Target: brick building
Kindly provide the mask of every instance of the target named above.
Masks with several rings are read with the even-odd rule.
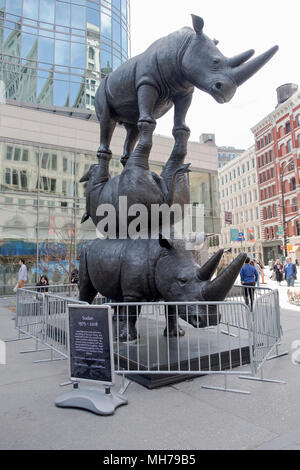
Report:
[[[298,219],[300,202],[300,92],[295,84],[285,84],[277,89],[277,96],[278,102],[275,109],[252,128],[255,139],[255,150],[257,167],[259,200],[261,221],[262,243],[264,260],[266,264],[270,259],[274,259],[284,256],[284,251],[280,248],[283,244],[283,227],[282,194],[281,184],[283,181],[283,192],[285,205],[286,231],[290,246],[289,253],[293,259],[300,261],[300,216]]]

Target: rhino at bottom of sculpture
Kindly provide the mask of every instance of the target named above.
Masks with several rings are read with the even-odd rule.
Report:
[[[98,292],[116,302],[120,303],[161,301],[174,302],[220,301],[224,300],[240,271],[246,257],[244,253],[240,254],[216,279],[210,280],[216,269],[223,254],[223,250],[217,251],[201,268],[197,263],[192,252],[186,249],[184,240],[170,240],[162,238],[156,239],[120,240],[96,239],[86,244],[81,253],[80,270],[80,300],[91,303]],[[178,316],[186,320],[195,327],[202,328],[211,325],[216,325],[220,319],[215,305],[201,306],[191,305],[187,307],[183,306],[169,306],[167,318],[167,325],[164,332],[165,336],[184,336],[184,331],[177,323]],[[123,307],[119,309],[119,341],[130,341],[136,339],[137,333],[135,324],[139,313],[135,305],[127,308]]]

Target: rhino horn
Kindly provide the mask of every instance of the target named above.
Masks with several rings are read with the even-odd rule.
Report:
[[[229,65],[232,67],[236,67],[242,64],[248,60],[253,55],[255,51],[252,49],[249,50],[244,52],[229,59],[228,60]]]
[[[232,70],[233,78],[238,86],[242,84],[258,71],[262,66],[266,64],[277,51],[279,46],[274,46],[264,53],[246,63],[240,65],[240,66],[236,67]]]
[[[241,253],[219,276],[212,281],[206,283],[202,291],[202,295],[206,301],[212,300],[219,301],[224,300],[227,294],[231,288],[235,281],[242,267],[247,256],[245,253]]]
[[[90,177],[90,173],[89,171],[83,175],[80,179],[79,181],[80,183],[88,181]]]
[[[224,250],[220,249],[200,268],[198,272],[198,278],[202,281],[206,281],[210,279],[214,273],[222,257]]]

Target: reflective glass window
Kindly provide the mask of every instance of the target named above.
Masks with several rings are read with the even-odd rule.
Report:
[[[121,59],[118,57],[114,55],[113,58],[113,68],[114,70],[120,66],[121,64]]]
[[[85,29],[85,8],[81,6],[76,5],[72,5],[72,26],[76,28],[83,29]]]
[[[84,44],[75,43],[71,43],[71,66],[74,67],[84,68],[85,66],[86,51],[85,46]]]
[[[93,9],[87,8],[87,23],[89,23],[94,25],[98,27],[100,26],[100,23],[99,12]]]
[[[69,96],[68,98],[69,90],[69,83],[66,81],[59,80],[55,80],[54,83],[54,106],[69,106]]]
[[[121,7],[120,0],[112,0],[112,6],[119,10],[120,12]]]
[[[113,41],[120,45],[121,43],[121,30],[120,23],[113,19]]]
[[[126,20],[127,16],[127,0],[121,0],[121,8],[122,14],[125,18]]]
[[[59,65],[63,65],[68,66],[69,64],[69,51],[70,43],[66,41],[56,40],[55,43],[55,63]]]
[[[24,16],[33,20],[37,20],[38,18],[38,3],[40,3],[36,0],[23,0],[23,14]]]
[[[47,79],[39,77],[37,79],[37,102],[49,105],[53,105],[53,82],[52,78]]]
[[[24,59],[28,58],[28,59],[33,57],[30,57],[32,52],[33,52],[34,46],[36,47],[36,37],[32,35],[24,33],[23,32],[22,39],[22,46],[21,57]],[[35,57],[36,59],[36,55],[35,53]]]
[[[50,23],[54,23],[54,10],[55,12],[54,6],[55,8],[54,0],[40,0],[40,21],[42,21]]]
[[[111,52],[109,52],[103,49],[101,49],[101,72],[105,74],[107,74],[111,72],[112,70],[112,57]]]
[[[70,106],[73,107],[80,108],[84,107],[84,87],[79,83],[70,82]]]
[[[59,25],[66,26],[70,26],[70,5],[71,4],[61,3],[57,1],[56,4],[56,23]]]
[[[7,12],[17,15],[21,15],[22,1],[23,0],[7,0],[6,3],[6,8]]]
[[[125,29],[123,27],[121,31],[122,33],[122,47],[123,51],[127,57],[128,51],[128,44],[127,33]]]
[[[41,37],[39,37],[38,44],[38,60],[41,62],[46,62],[53,63],[54,49],[54,40],[49,38]]]
[[[111,38],[111,17],[107,15],[101,11],[101,30],[102,34],[109,38]]]

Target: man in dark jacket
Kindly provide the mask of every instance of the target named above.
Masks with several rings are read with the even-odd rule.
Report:
[[[249,305],[249,298],[250,296],[251,309],[252,311],[253,305],[254,291],[254,287],[256,283],[258,280],[258,273],[255,267],[251,265],[250,264],[250,259],[248,256],[245,261],[245,263],[240,272],[241,284],[244,286],[252,286],[248,288],[245,287],[244,291],[245,299],[246,304]]]

